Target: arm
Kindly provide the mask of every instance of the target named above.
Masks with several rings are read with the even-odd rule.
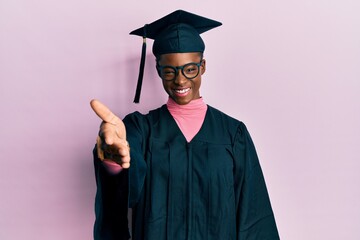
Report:
[[[145,130],[146,126],[142,121],[143,118],[138,114],[133,114],[125,118],[123,122],[117,117],[106,107],[96,100],[92,100],[91,105],[95,112],[103,121],[100,128],[97,144],[94,150],[94,163],[96,178],[97,189],[95,207],[96,219],[94,227],[94,239],[129,239],[128,221],[127,216],[128,207],[134,206],[139,199],[142,191],[146,172],[146,164],[143,156],[144,148],[143,142],[147,135]],[[130,155],[132,160],[131,169],[130,166]],[[128,140],[131,146],[131,151],[128,142]]]
[[[91,106],[96,114],[102,119],[99,134],[96,145],[93,152],[95,173],[97,189],[95,203],[95,212],[96,218],[94,226],[94,239],[104,240],[111,239],[129,239],[128,221],[127,217],[128,213],[128,169],[130,165],[130,150],[126,138],[126,131],[125,126],[121,120],[111,112],[108,108],[98,101],[92,100]],[[108,168],[110,164],[119,164],[125,170],[111,173]]]

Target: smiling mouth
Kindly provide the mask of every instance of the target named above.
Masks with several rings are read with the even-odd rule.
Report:
[[[184,89],[174,89],[175,92],[180,94],[184,94],[188,92],[189,90],[190,92],[190,88],[186,88]]]

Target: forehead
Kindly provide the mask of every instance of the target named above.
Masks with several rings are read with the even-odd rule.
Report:
[[[198,52],[194,52],[196,53],[172,53],[160,55],[159,59],[158,60],[160,65],[172,65],[176,66],[183,65],[190,62],[198,62],[201,60],[201,56],[202,54]]]

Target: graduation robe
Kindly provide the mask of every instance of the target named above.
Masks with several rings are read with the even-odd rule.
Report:
[[[95,207],[96,219],[94,227],[94,239],[129,239],[127,211],[128,207],[132,208],[132,240],[175,240],[179,239],[198,240],[270,240],[279,239],[278,233],[265,182],[253,142],[244,124],[212,107],[208,107],[202,127],[195,137],[188,143],[165,105],[145,115],[135,112],[125,117],[124,121],[127,131],[127,139],[131,148],[131,167],[115,175],[109,174],[96,156],[96,147],[94,151],[94,159],[97,188]]]

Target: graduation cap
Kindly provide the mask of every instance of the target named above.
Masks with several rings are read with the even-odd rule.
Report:
[[[131,32],[130,34],[143,37],[143,43],[138,80],[134,102],[137,103],[139,102],[144,71],[146,50],[146,37],[154,40],[152,51],[157,58],[162,54],[173,53],[204,52],[205,48],[205,44],[200,36],[200,34],[218,26],[222,25],[222,23],[188,12],[181,10],[177,10],[149,24],[146,24],[142,27]]]

